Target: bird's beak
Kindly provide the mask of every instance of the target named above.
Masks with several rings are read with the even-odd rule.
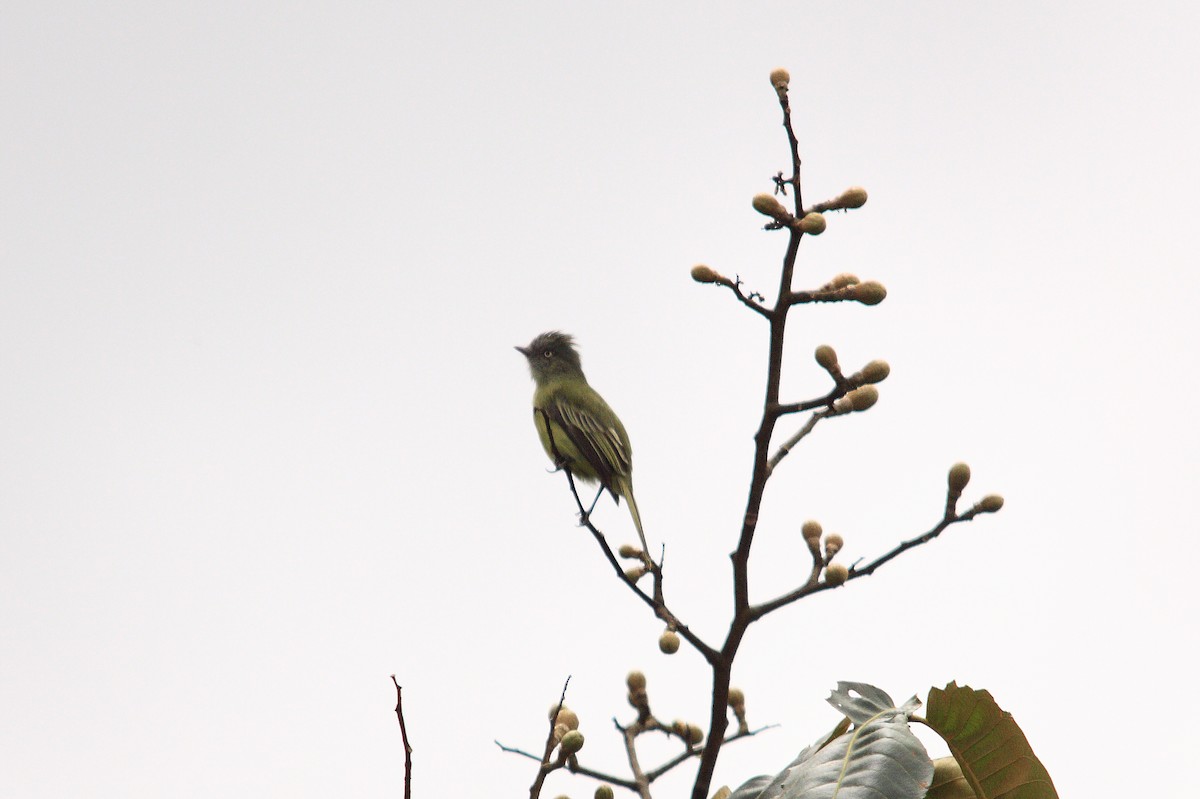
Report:
[[[519,346],[515,346],[514,349],[521,353],[523,355],[528,358],[530,354],[530,350],[526,347]]]

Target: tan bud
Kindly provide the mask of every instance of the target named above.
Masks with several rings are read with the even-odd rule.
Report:
[[[826,288],[833,290],[839,289],[858,284],[860,280],[856,275],[849,273],[841,273],[837,275],[826,284]]]
[[[637,709],[641,709],[647,705],[648,697],[644,690],[639,690],[637,691],[630,691],[627,695],[627,700],[630,705]]]
[[[680,647],[680,639],[677,633],[670,630],[665,630],[661,635],[658,642],[660,650],[666,654],[674,654]]]
[[[671,726],[672,731],[676,734],[686,739],[687,736],[688,724],[684,721],[680,719],[676,719]]]
[[[790,74],[786,69],[780,68],[775,68],[770,74],[770,80],[772,85],[776,90],[781,92],[786,90],[790,81]]]
[[[614,792],[612,787],[606,784],[602,784],[596,788],[594,795],[594,799],[614,799]]]
[[[819,540],[823,532],[822,527],[817,521],[809,520],[802,524],[802,536],[807,540],[817,539]]]
[[[697,264],[691,268],[691,278],[697,282],[704,283],[715,283],[720,282],[722,276],[716,271],[704,264]]]
[[[809,212],[796,223],[798,228],[804,233],[811,235],[819,235],[825,231],[826,227],[826,221],[824,216],[817,212]]]
[[[699,745],[704,740],[704,732],[697,724],[688,724],[686,731],[686,738],[689,744],[693,746]]]
[[[579,723],[579,718],[575,712],[564,706],[558,716],[556,724],[561,724],[566,726],[568,730],[578,729]]]
[[[764,215],[770,216],[777,219],[782,218],[786,218],[790,216],[782,204],[771,194],[762,193],[754,196],[752,203],[755,210]]]
[[[977,505],[981,513],[993,513],[998,511],[1003,507],[1004,503],[1003,497],[997,494],[992,494],[984,497]]]
[[[569,754],[573,754],[579,751],[584,745],[584,735],[577,730],[572,730],[563,735],[560,745],[563,751]]]
[[[831,563],[825,569],[825,581],[830,585],[839,586],[845,583],[849,575],[847,567],[840,563]]]
[[[814,357],[816,361],[820,366],[828,371],[831,371],[838,368],[838,361],[836,352],[830,345],[819,345],[814,352]]]
[[[622,558],[631,559],[640,559],[643,553],[641,549],[633,545],[625,544],[619,547],[618,553]]]
[[[843,547],[844,541],[841,535],[832,533],[825,537],[825,554],[827,560],[831,560]]]
[[[887,294],[885,287],[881,284],[875,281],[870,281],[854,285],[850,288],[848,296],[852,299],[866,305],[876,305],[883,301]]]
[[[849,401],[852,410],[857,411],[864,411],[870,408],[878,401],[879,395],[878,391],[873,385],[867,385],[856,389],[848,393],[845,398]]]
[[[553,740],[556,742],[560,742],[565,735],[571,730],[567,725],[560,723],[556,723],[553,729]]]
[[[736,708],[740,706],[744,706],[745,700],[744,692],[740,688],[730,687],[728,694],[728,705],[732,708]]]
[[[625,570],[625,576],[631,583],[635,583],[646,574],[647,570],[644,566],[639,566],[637,567],[631,567]]]
[[[632,691],[641,691],[645,690],[647,683],[645,675],[641,671],[635,670],[628,673],[626,679],[627,687]]]
[[[851,381],[860,385],[865,384],[873,384],[881,382],[889,376],[890,372],[890,366],[885,360],[872,360],[858,372],[850,378]]]
[[[971,475],[970,467],[965,463],[960,462],[953,465],[948,473],[948,485],[949,493],[956,496],[960,495],[969,482]]]
[[[844,208],[853,209],[862,207],[866,202],[868,197],[867,192],[864,187],[855,186],[845,190],[835,201],[839,207]]]

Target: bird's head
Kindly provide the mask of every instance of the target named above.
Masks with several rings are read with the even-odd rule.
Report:
[[[538,335],[525,347],[514,347],[525,356],[528,362],[534,379],[538,382],[557,376],[574,375],[583,376],[580,358],[571,335],[556,331],[552,331]]]

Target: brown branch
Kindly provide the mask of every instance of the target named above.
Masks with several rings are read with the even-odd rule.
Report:
[[[628,760],[633,778],[635,789],[639,795],[640,799],[652,799],[649,789],[649,781],[646,775],[642,770],[637,756],[635,740],[640,731],[640,727],[636,724],[628,727],[623,727],[614,720],[618,730],[622,733]]]
[[[579,495],[572,472],[556,446],[552,427],[546,413],[539,409],[556,463],[566,475],[571,492],[579,509],[581,522],[591,533],[607,559],[622,581],[645,603],[652,609],[659,618],[686,640],[710,663],[718,657],[717,651],[697,635],[670,610],[666,603],[663,588],[663,574],[661,565],[645,554],[653,580],[653,595],[648,594],[637,586],[636,582],[629,579],[603,533],[592,523],[590,516]]]
[[[727,287],[733,292],[739,301],[752,310],[762,316],[769,319],[772,312],[754,300],[757,299],[761,301],[762,297],[757,292],[753,292],[749,295],[744,294],[740,289],[741,283],[740,278],[733,280],[723,276],[719,276],[713,283]]]
[[[768,476],[800,441],[810,433],[821,419],[834,415],[832,406],[824,410],[813,413],[806,424],[784,442],[768,462]]]
[[[547,775],[558,768],[562,767],[562,762],[552,763],[550,757],[556,745],[555,734],[555,728],[558,716],[562,709],[570,679],[569,675],[563,685],[558,705],[549,721],[549,730],[543,753],[535,780],[530,789],[530,799],[538,799],[545,779]]]
[[[393,673],[391,677],[395,686],[397,703],[395,709],[399,723],[405,756],[404,799],[411,799],[412,755],[412,748],[409,743],[402,708],[402,690]]]
[[[784,255],[775,307],[767,314],[770,324],[767,381],[760,427],[755,435],[755,448],[751,482],[737,548],[731,555],[734,577],[734,612],[730,627],[717,659],[710,662],[713,672],[709,730],[709,738],[702,752],[691,799],[706,799],[728,723],[727,706],[732,665],[748,626],[753,620],[750,603],[748,562],[766,485],[771,469],[768,458],[772,434],[779,415],[779,396],[787,315],[791,304],[793,276],[799,244],[804,234],[797,226],[790,226],[787,248]],[[775,184],[782,190],[786,183],[794,188],[793,198],[796,216],[802,216],[803,210],[800,180],[801,161],[792,124],[787,92],[785,88],[777,91],[791,155],[792,177],[784,180],[781,174]]]
[[[875,570],[906,551],[931,541],[952,525],[972,520],[981,511],[976,507],[960,515],[946,516],[928,532],[914,538],[902,542],[888,552],[861,568],[856,565],[850,568],[846,582],[872,574]],[[786,594],[755,606],[750,610],[753,621],[807,596],[840,586],[818,581],[816,577],[820,567],[814,566],[814,572],[804,585]]]

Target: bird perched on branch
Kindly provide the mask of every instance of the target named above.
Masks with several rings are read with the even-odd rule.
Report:
[[[606,402],[589,384],[582,370],[581,361],[572,336],[555,330],[538,336],[526,347],[515,347],[527,359],[536,387],[533,399],[533,415],[538,434],[546,453],[557,466],[568,468],[573,477],[587,483],[600,482],[602,492],[606,489],[618,504],[624,497],[647,558],[648,549],[632,487],[632,466],[630,441],[622,422]]]

